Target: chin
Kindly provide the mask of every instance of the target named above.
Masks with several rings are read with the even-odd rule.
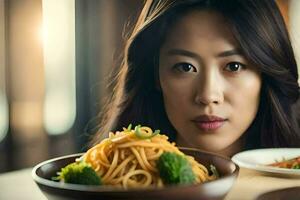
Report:
[[[201,145],[201,143],[197,145],[193,145],[196,147],[199,149],[200,149],[211,152],[216,153],[221,153],[221,155],[223,151],[227,151],[228,148],[230,148],[231,144],[224,144],[224,142],[216,143],[210,143],[208,142],[204,144],[202,143]]]
[[[216,153],[217,153],[223,150],[224,148],[218,146],[214,147],[216,146],[211,146],[203,145],[205,146],[201,145],[195,145],[195,147],[202,150],[211,152]]]

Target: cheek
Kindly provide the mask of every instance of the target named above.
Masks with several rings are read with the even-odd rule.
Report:
[[[167,73],[165,74],[162,72],[160,76],[160,84],[161,90],[163,97],[164,104],[167,115],[171,123],[179,123],[180,119],[188,112],[190,105],[189,103],[191,98],[192,92],[192,82],[191,80],[187,80],[183,81],[179,79],[175,78]]]
[[[235,87],[231,89],[232,93],[228,94],[229,101],[231,101],[232,107],[234,113],[234,119],[238,122],[238,126],[247,126],[251,124],[256,115],[259,105],[260,99],[261,83],[261,79],[259,75],[255,75],[248,77],[247,77],[241,81],[240,82],[240,83],[235,85]]]
[[[191,91],[191,81],[187,80],[186,81],[182,81],[173,77],[173,76],[166,73],[161,72],[160,79],[160,83],[161,91],[163,95],[164,101],[167,107],[168,106],[177,106],[181,104],[186,104],[186,103],[189,98]]]

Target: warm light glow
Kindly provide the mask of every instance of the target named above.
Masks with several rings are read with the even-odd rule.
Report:
[[[53,91],[47,93],[46,95],[45,102],[45,117],[44,121],[46,122],[46,128],[50,134],[56,134],[63,133],[69,129],[73,123],[74,122],[75,110],[70,102],[74,101],[70,95],[66,95],[66,93],[62,90],[51,90]]]
[[[290,9],[289,13],[290,25],[290,31],[291,39],[293,47],[295,54],[296,59],[298,66],[298,72],[300,72],[300,25],[299,27],[300,21],[300,1],[298,0],[291,0],[290,3],[289,9]],[[298,81],[300,85],[300,76],[298,80]]]
[[[0,143],[6,135],[8,130],[8,125],[9,121],[8,116],[8,106],[6,96],[2,91],[0,94]]]
[[[38,36],[43,45],[46,43],[46,40],[48,36],[47,35],[47,29],[46,31],[47,26],[44,24],[45,22],[42,24],[38,32]]]
[[[9,121],[8,102],[7,104],[6,88],[5,79],[6,81],[5,72],[6,61],[5,48],[5,42],[6,44],[5,37],[5,10],[4,1],[0,1],[0,142],[4,139],[7,134]]]
[[[68,131],[72,126],[74,122],[76,113],[75,73],[75,0],[43,0],[43,15],[44,57],[46,84],[46,90],[44,106],[44,122],[46,130],[48,133],[53,135],[62,134]]]

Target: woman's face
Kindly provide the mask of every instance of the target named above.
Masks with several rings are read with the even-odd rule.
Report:
[[[235,148],[239,142],[241,137],[255,118],[258,108],[260,96],[261,82],[261,77],[259,72],[255,68],[242,54],[237,43],[234,38],[230,27],[220,15],[211,11],[192,11],[185,15],[174,24],[167,33],[167,37],[160,50],[159,71],[160,86],[162,91],[165,109],[168,117],[178,134],[178,142],[180,145],[191,146],[214,152],[225,152]]]

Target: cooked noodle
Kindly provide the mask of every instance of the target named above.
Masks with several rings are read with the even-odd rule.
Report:
[[[114,133],[110,132],[109,137],[105,139],[100,143],[87,151],[83,158],[84,161],[90,164],[101,177],[103,184],[108,185],[120,186],[124,188],[143,187],[147,187],[151,186],[160,187],[164,186],[163,182],[159,175],[156,163],[161,154],[165,152],[172,152],[186,156],[196,177],[195,183],[201,183],[210,180],[215,179],[215,176],[209,175],[207,168],[194,160],[194,158],[183,153],[175,146],[175,143],[170,143],[167,136],[165,135],[158,134],[152,137],[148,137],[148,139],[141,139],[137,137],[134,130],[124,129],[123,131]],[[140,127],[140,131],[145,136],[149,136],[154,135],[150,127]]]

